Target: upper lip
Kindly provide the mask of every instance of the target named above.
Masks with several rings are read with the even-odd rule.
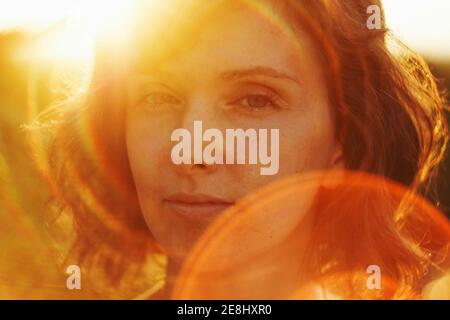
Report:
[[[214,203],[219,204],[230,204],[234,203],[219,197],[203,194],[194,194],[180,193],[176,193],[165,198],[166,201],[172,202],[176,202],[194,204]]]

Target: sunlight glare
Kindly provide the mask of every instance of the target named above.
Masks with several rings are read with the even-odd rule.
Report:
[[[74,61],[87,60],[93,57],[94,38],[99,35],[115,38],[122,36],[128,20],[130,11],[134,0],[17,0],[0,0],[0,31],[21,30],[38,35],[38,42],[36,47],[30,48],[28,54],[33,59]]]
[[[448,22],[450,10],[450,0],[410,0],[406,1],[398,0],[383,0],[383,4],[386,12],[386,20],[389,28],[393,30],[394,34],[414,50],[428,57],[439,59],[450,59],[450,25]]]

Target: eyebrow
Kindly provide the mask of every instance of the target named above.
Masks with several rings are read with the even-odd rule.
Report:
[[[236,80],[242,78],[254,76],[264,76],[279,79],[288,80],[294,82],[298,85],[302,85],[301,81],[293,76],[289,75],[285,73],[269,67],[261,66],[257,66],[252,68],[237,70],[232,70],[221,73],[219,77],[224,80]]]

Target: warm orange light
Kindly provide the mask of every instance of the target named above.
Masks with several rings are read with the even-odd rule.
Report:
[[[2,0],[0,15],[0,30],[18,29],[43,34],[38,43],[37,47],[33,47],[30,51],[23,53],[28,57],[34,59],[74,61],[91,59],[93,55],[93,43],[95,36],[99,34],[115,37],[121,36],[123,30],[129,19],[129,14],[134,0],[22,0],[10,1]]]

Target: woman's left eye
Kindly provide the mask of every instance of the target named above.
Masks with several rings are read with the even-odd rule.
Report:
[[[234,104],[256,112],[265,110],[269,108],[275,109],[279,107],[277,103],[275,98],[267,95],[259,94],[252,94],[254,95],[249,95],[239,99],[239,100],[235,101]]]

